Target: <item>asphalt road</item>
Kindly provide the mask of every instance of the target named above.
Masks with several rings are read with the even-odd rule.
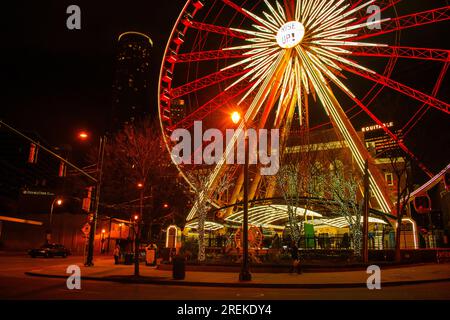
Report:
[[[0,299],[27,300],[48,300],[53,299],[74,300],[93,300],[97,299],[118,300],[250,300],[384,300],[408,300],[412,299],[423,300],[450,300],[450,282],[408,286],[388,287],[375,291],[364,289],[281,289],[245,288],[197,287],[125,284],[110,282],[82,281],[80,290],[67,290],[65,279],[51,279],[26,276],[24,272],[41,267],[56,264],[68,265],[80,261],[79,257],[63,259],[34,259],[24,256],[8,256],[0,255]]]

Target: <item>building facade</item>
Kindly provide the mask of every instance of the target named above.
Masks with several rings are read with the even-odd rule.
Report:
[[[113,100],[111,126],[112,131],[120,130],[123,125],[132,123],[145,117],[151,115],[153,109],[156,113],[156,108],[152,108],[151,103],[151,58],[153,43],[149,36],[138,32],[126,32],[119,35],[117,42],[117,51],[115,61],[115,70],[113,86]]]

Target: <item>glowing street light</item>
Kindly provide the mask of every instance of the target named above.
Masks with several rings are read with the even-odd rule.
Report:
[[[144,186],[144,184],[140,182],[137,184],[138,189],[142,189]]]
[[[239,112],[237,111],[236,111],[231,114],[231,119],[234,124],[238,124],[241,119],[241,116]]]
[[[78,137],[79,139],[84,141],[88,139],[89,138],[89,134],[85,131],[81,131],[80,133],[79,131]]]
[[[46,237],[47,241],[51,240],[52,228],[52,224],[54,207],[55,205],[60,206],[63,204],[63,200],[62,199],[57,197],[57,198],[54,199],[51,204],[49,218],[49,229],[46,233]]]

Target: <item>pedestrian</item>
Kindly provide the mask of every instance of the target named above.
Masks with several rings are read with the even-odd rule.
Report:
[[[116,246],[113,253],[114,257],[115,265],[119,264],[120,252],[120,247],[121,246],[117,245]]]
[[[290,273],[292,273],[296,270],[298,274],[301,274],[301,266],[299,257],[298,248],[294,241],[291,245],[291,249],[292,265],[290,271]]]

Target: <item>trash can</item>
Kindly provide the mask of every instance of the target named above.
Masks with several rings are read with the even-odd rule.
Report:
[[[152,245],[150,245],[145,248],[145,257],[146,265],[148,266],[152,266],[156,265],[156,246]]]
[[[182,256],[175,256],[172,261],[173,267],[173,279],[178,280],[183,280],[185,277],[185,258]]]
[[[132,253],[126,253],[124,257],[124,263],[125,265],[129,265],[133,264],[134,260],[133,257],[134,259],[134,254]]]

